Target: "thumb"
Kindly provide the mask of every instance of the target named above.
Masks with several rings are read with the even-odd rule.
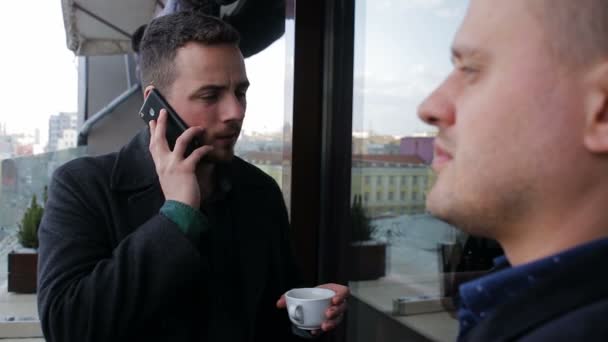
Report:
[[[285,308],[286,306],[286,302],[285,297],[286,296],[282,295],[279,300],[278,300],[276,304],[277,308]]]

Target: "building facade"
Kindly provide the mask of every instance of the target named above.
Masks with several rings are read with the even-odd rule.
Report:
[[[77,127],[77,113],[66,113],[62,112],[55,115],[50,116],[49,121],[49,133],[48,138],[47,151],[55,151],[60,149],[59,143],[61,142],[62,146],[66,144],[66,139],[64,136],[64,132],[69,130],[76,131]],[[71,147],[75,146],[76,140],[75,134],[74,136],[74,143]]]

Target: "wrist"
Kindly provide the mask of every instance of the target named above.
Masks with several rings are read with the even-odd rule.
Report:
[[[180,231],[181,231],[196,245],[198,245],[201,233],[208,229],[208,223],[206,217],[198,210],[185,203],[173,200],[167,200],[160,210],[160,213],[171,221],[176,224]]]
[[[198,210],[200,206],[199,202],[193,199],[180,198],[171,196],[165,198],[167,204],[167,202],[171,202],[178,205],[182,205],[190,207],[193,210]]]

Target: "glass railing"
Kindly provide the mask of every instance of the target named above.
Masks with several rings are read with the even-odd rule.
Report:
[[[30,156],[18,157],[0,160],[0,281],[0,285],[6,281],[7,273],[7,256],[9,252],[19,247],[16,235],[21,220],[34,195],[36,195],[38,203],[42,206],[44,189],[48,185],[55,170],[63,164],[73,159],[87,154],[86,146],[73,148]]]

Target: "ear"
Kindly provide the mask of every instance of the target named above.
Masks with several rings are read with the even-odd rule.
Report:
[[[590,72],[588,80],[590,81],[591,91],[585,100],[585,121],[584,144],[587,149],[593,153],[608,153],[608,61],[597,66]]]
[[[149,85],[145,87],[144,92],[144,100],[146,100],[151,91],[154,87],[153,85]]]

